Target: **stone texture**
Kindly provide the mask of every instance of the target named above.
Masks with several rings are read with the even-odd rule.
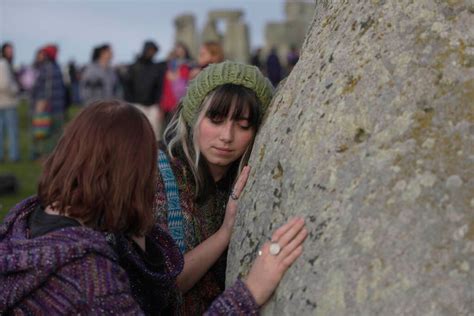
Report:
[[[222,42],[222,35],[218,32],[217,27],[217,21],[213,19],[208,19],[203,29],[201,37],[203,43],[209,41],[213,41]]]
[[[228,21],[226,30],[225,35],[223,38],[223,47],[226,59],[232,60],[244,63],[248,62],[250,58],[249,54],[250,48],[248,27],[247,27],[246,23],[238,21]]]
[[[208,13],[208,20],[201,36],[203,42],[208,41],[218,41],[222,43],[224,54],[226,59],[242,62],[246,63],[249,59],[249,37],[247,25],[241,21],[244,13],[240,10],[215,10]],[[222,20],[225,24],[225,30],[224,34],[219,34],[216,23]]]
[[[214,20],[222,19],[233,22],[237,22],[241,20],[242,17],[243,19],[244,13],[244,12],[240,10],[213,10],[208,13],[208,18],[211,19],[216,19]]]
[[[253,168],[246,188],[239,202],[239,215],[229,252],[227,280],[233,280],[240,274],[246,273],[258,249],[274,229],[296,214],[305,216],[310,232],[303,255],[287,273],[272,299],[263,310],[263,315],[474,315],[474,11],[472,1],[452,0],[362,0],[358,1],[322,0],[316,4],[315,15],[304,44],[300,61],[277,93],[255,143],[250,163]]]
[[[198,55],[199,46],[197,38],[195,23],[195,19],[193,15],[183,14],[184,15],[177,16],[174,21],[175,27],[175,42],[180,42],[185,44],[189,50],[192,56],[196,58]]]

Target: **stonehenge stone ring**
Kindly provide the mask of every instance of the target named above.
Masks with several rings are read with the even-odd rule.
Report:
[[[270,254],[275,256],[279,254],[281,249],[280,245],[276,242],[272,242],[270,245],[270,246],[269,250]]]

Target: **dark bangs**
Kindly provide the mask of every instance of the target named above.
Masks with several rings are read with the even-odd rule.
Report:
[[[225,84],[216,88],[212,93],[212,99],[205,116],[211,119],[221,119],[227,117],[230,111],[234,105],[234,108],[231,117],[234,120],[244,119],[243,114],[246,108],[248,108],[248,121],[250,126],[257,128],[260,122],[260,104],[253,90],[240,85],[229,84]]]

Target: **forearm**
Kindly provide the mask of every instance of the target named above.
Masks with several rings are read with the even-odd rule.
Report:
[[[184,254],[184,267],[177,279],[177,285],[181,292],[185,293],[197,283],[224,252],[228,245],[230,237],[221,229],[192,250]]]

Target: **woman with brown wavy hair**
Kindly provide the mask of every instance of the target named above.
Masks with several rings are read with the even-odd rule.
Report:
[[[0,254],[8,256],[8,264],[0,264],[0,311],[29,314],[124,313],[140,313],[140,307],[137,303],[135,288],[130,288],[129,275],[121,266],[142,262],[140,248],[149,246],[142,236],[149,235],[156,241],[162,255],[154,263],[174,268],[161,271],[160,282],[168,290],[157,296],[163,310],[167,306],[167,296],[172,288],[175,275],[181,270],[182,260],[167,234],[153,228],[153,216],[151,212],[154,193],[150,186],[154,183],[156,154],[154,134],[145,116],[132,106],[118,101],[95,102],[84,108],[67,127],[53,152],[46,161],[39,183],[37,196],[25,200],[10,211],[0,229]],[[126,257],[124,248],[130,250],[130,255]]]
[[[155,160],[153,135],[142,115],[129,106],[118,101],[93,103],[90,110],[82,111],[66,130],[54,152],[45,163],[39,183],[38,192],[39,200],[52,212],[76,218],[89,227],[109,232],[121,231],[135,235],[143,234],[150,229],[153,217],[149,210],[152,206],[153,190],[147,187],[148,183],[152,182],[156,167],[149,164]],[[136,145],[142,142],[150,145],[148,150]]]
[[[158,226],[154,225],[153,210],[157,152],[153,130],[144,115],[133,106],[119,101],[99,101],[84,108],[68,126],[54,151],[46,161],[39,185],[38,195],[24,200],[11,210],[0,227],[0,314],[55,314],[100,314],[155,315],[176,313],[176,278],[183,268],[183,257],[172,238]],[[301,252],[301,243],[306,235],[302,221],[295,220],[276,231],[273,237],[279,240],[283,248],[279,256],[260,256],[245,281],[238,281],[215,300],[207,313],[211,315],[221,315],[230,313],[251,315],[256,314],[260,305],[268,299],[286,270]],[[267,244],[262,251],[268,252]]]
[[[222,46],[219,42],[215,41],[207,41],[202,44],[199,50],[199,54],[197,63],[197,67],[193,68],[190,75],[191,79],[195,78],[201,71],[211,64],[219,63],[225,60],[224,52]]]

